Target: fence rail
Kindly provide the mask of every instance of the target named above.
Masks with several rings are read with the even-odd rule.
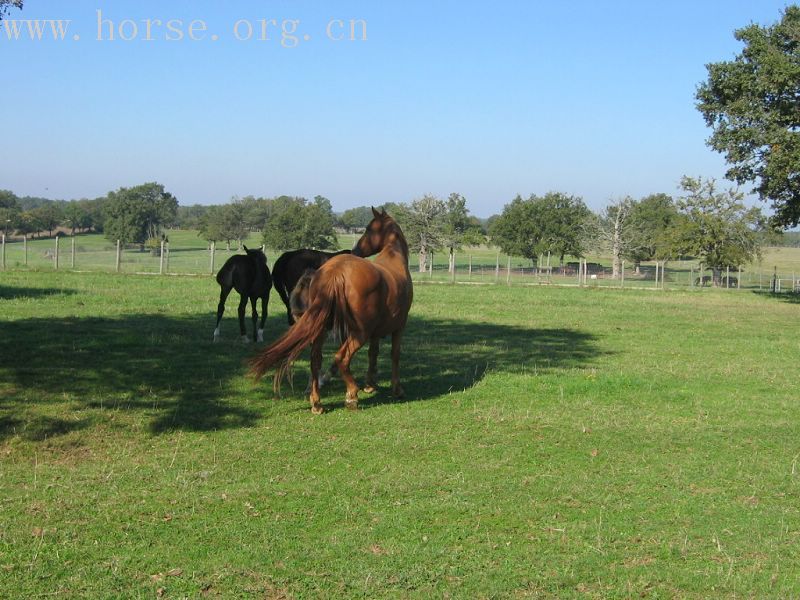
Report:
[[[645,289],[698,289],[711,286],[727,288],[800,293],[800,278],[796,273],[778,272],[777,268],[754,266],[726,270],[715,282],[710,269],[700,267],[696,261],[645,262],[636,270],[626,263],[615,279],[609,266],[582,260],[557,266],[533,266],[522,259],[497,254],[490,263],[485,251],[480,255],[461,254],[453,258],[453,269],[448,255],[432,256],[425,264],[425,271],[420,273],[416,261],[412,259],[411,271],[415,281],[424,282],[474,284],[548,285],[595,287],[617,287]],[[209,245],[164,243],[154,248],[116,244],[95,235],[41,239],[2,239],[2,269],[62,269],[152,274],[189,274],[200,275],[212,273],[239,249]],[[268,251],[270,268],[278,254]]]

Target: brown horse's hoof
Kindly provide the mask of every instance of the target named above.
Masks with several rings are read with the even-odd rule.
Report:
[[[312,405],[311,410],[312,414],[316,415],[320,415],[324,413],[325,411],[324,407],[320,404],[315,404],[317,405]]]
[[[353,401],[346,400],[345,403],[347,410],[352,411],[358,411],[358,402],[357,400]]]

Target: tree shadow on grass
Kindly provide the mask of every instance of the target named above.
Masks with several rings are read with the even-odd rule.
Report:
[[[234,320],[227,320],[222,343],[211,343],[212,315],[169,316],[161,314],[123,315],[117,318],[41,318],[13,321],[3,324],[5,342],[0,347],[0,440],[16,433],[33,440],[56,436],[90,426],[83,413],[71,421],[65,414],[52,415],[53,411],[117,410],[140,415],[154,434],[174,430],[207,431],[253,426],[264,416],[267,400],[272,397],[271,378],[256,387],[246,378],[246,359],[255,354],[256,346],[239,343]],[[428,400],[452,391],[468,389],[482,379],[487,371],[515,372],[583,367],[601,354],[593,335],[572,329],[537,329],[472,321],[426,319],[414,317],[405,333],[401,361],[401,380],[406,392],[405,402]],[[307,410],[307,399],[301,391],[306,384],[307,361],[299,361],[294,382],[302,381],[288,397],[298,401],[298,409]],[[341,381],[323,389],[323,402],[328,409],[342,406]],[[269,342],[285,332],[284,316],[278,310],[267,322],[266,333]],[[379,366],[382,386],[388,386],[390,342],[383,342]],[[390,401],[387,388],[362,402],[365,407]],[[365,374],[367,348],[361,350],[353,370],[358,378]],[[326,343],[326,361],[332,354],[334,344]]]
[[[65,403],[73,410],[110,409],[145,413],[153,433],[174,429],[205,431],[253,425],[263,413],[239,400],[231,401],[232,388],[245,372],[244,361],[253,350],[241,344],[233,333],[235,325],[226,323],[230,338],[218,344],[211,343],[212,318],[200,315],[180,317],[149,314],[104,318],[27,319],[3,323],[4,344],[0,344],[0,381],[6,385],[0,389],[0,439],[20,430],[20,414],[27,414],[29,423],[35,417],[35,408],[48,412],[44,406]],[[36,428],[52,435],[62,434],[81,426],[80,421],[58,423]],[[269,331],[278,331],[276,323]]]
[[[791,292],[786,292],[776,293],[760,291],[754,291],[754,293],[761,297],[785,303],[794,304],[800,304],[800,294]]]
[[[0,285],[0,301],[4,300],[23,299],[34,299],[43,298],[56,295],[72,295],[77,294],[75,290],[68,289],[36,288],[31,288]]]

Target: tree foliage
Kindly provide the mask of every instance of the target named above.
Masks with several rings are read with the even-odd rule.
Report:
[[[743,194],[732,189],[722,192],[717,191],[715,181],[699,178],[683,177],[681,184],[684,194],[677,203],[680,216],[674,227],[676,249],[682,254],[696,256],[713,271],[715,283],[719,283],[721,271],[727,267],[735,268],[751,261],[760,254],[760,237],[757,231],[763,226],[763,217],[759,208],[747,208],[743,202]]]
[[[397,219],[401,226],[409,246],[410,251],[418,254],[418,270],[423,273],[429,254],[443,247],[444,233],[444,216],[446,212],[446,205],[442,200],[430,194],[426,194],[421,198],[414,200],[408,205],[391,206],[392,210],[385,209]]]
[[[105,204],[105,218],[104,229],[106,237],[111,240],[119,240],[125,243],[137,243],[143,247],[147,240],[160,238],[165,226],[170,225],[177,215],[178,202],[172,194],[166,192],[163,185],[156,183],[148,183],[130,188],[121,188],[108,194]]]
[[[330,201],[318,195],[310,204],[306,199],[282,196],[271,201],[267,206],[267,218],[262,231],[262,237],[266,246],[282,251],[303,248],[311,248],[323,250],[335,248],[338,244],[334,228],[334,217]]]
[[[0,22],[7,15],[10,8],[13,7],[21,10],[23,7],[23,0],[0,0]]]
[[[764,200],[770,201],[775,211],[773,225],[787,227],[800,224],[800,7],[794,5],[787,7],[780,21],[768,28],[753,24],[735,31],[735,38],[744,43],[744,50],[732,60],[707,65],[708,79],[700,85],[697,91],[698,108],[714,132],[708,142],[713,149],[724,154],[730,166],[726,176],[739,184],[756,183],[754,190]]]
[[[509,204],[505,206],[502,214],[491,223],[489,232],[493,243],[506,253],[527,258],[535,262],[538,255],[549,252],[559,257],[562,264],[565,256],[581,257],[585,255],[587,245],[591,238],[590,230],[591,212],[581,198],[557,192],[551,192],[542,197],[532,195],[526,200],[519,195]]]
[[[666,194],[658,193],[649,195],[633,203],[631,209],[628,231],[629,235],[623,254],[626,258],[632,261],[637,269],[641,262],[653,260],[662,260],[673,258],[675,254],[675,246],[673,238],[674,227],[678,219],[678,212],[673,198]]]

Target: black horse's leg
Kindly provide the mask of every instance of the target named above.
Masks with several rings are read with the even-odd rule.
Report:
[[[252,310],[253,332],[253,341],[255,342],[259,341],[258,338],[258,332],[257,327],[258,323],[257,300],[258,300],[256,296],[252,296],[250,299]]]
[[[218,341],[220,337],[220,322],[223,316],[225,305],[226,300],[232,288],[227,288],[223,286],[221,289],[220,298],[218,305],[217,312],[217,319],[215,328],[213,336],[214,341]]]
[[[258,337],[257,341],[262,342],[264,341],[264,331],[265,323],[267,316],[269,298],[268,294],[262,297],[262,312],[261,317],[260,326],[258,330]]]
[[[245,321],[244,323],[246,309],[248,301],[248,296],[243,294],[240,298],[240,302],[238,308],[238,314],[240,329],[241,341],[247,343],[248,341],[246,334]]]

